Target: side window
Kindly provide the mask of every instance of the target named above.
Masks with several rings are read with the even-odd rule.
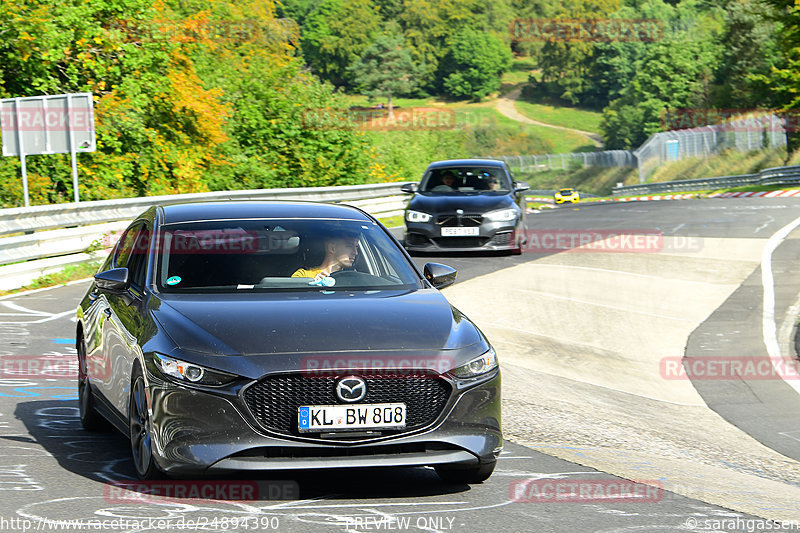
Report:
[[[146,266],[148,261],[150,240],[150,231],[146,226],[142,226],[135,237],[131,256],[128,263],[129,273],[129,278],[131,281],[131,285],[141,289],[144,287],[145,281]]]
[[[129,228],[120,239],[114,252],[113,261],[114,268],[128,267],[129,271],[129,278],[132,285],[141,288],[144,283],[144,279],[145,269],[147,262],[149,247],[149,232],[143,223],[139,223]]]
[[[113,266],[115,268],[127,267],[133,250],[133,247],[137,233],[141,228],[142,224],[138,224],[129,228],[128,228],[119,240],[114,251]]]

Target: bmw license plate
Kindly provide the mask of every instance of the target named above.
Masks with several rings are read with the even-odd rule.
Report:
[[[441,236],[480,236],[480,227],[441,227]]]
[[[402,403],[383,403],[375,404],[333,405],[301,406],[298,409],[298,427],[301,432],[327,430],[370,429],[391,429],[404,428],[406,424],[406,405]]]

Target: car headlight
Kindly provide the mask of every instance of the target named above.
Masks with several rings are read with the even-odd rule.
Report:
[[[487,352],[465,364],[455,368],[450,372],[455,376],[459,378],[472,378],[486,373],[498,367],[497,355],[491,347]]]
[[[509,208],[490,212],[483,216],[493,222],[502,222],[514,220],[518,217],[518,209]]]
[[[155,353],[154,358],[157,367],[162,373],[179,381],[189,382],[204,385],[223,385],[236,379],[235,375],[206,368],[196,364],[190,363]]]
[[[422,223],[427,222],[433,217],[430,214],[411,210],[406,211],[406,220],[409,222],[415,222]]]

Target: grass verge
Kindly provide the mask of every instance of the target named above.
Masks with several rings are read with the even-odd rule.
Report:
[[[30,283],[20,288],[9,290],[0,290],[0,296],[8,295],[26,291],[65,284],[69,282],[90,277],[96,273],[102,262],[98,260],[76,265],[71,265],[66,267],[61,271],[45,275],[35,279]]]

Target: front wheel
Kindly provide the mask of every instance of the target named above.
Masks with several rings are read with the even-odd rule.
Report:
[[[455,484],[478,484],[488,479],[491,475],[496,465],[496,461],[491,461],[493,462],[480,464],[476,466],[462,467],[451,465],[437,465],[434,467],[437,473],[442,480],[448,483]]]
[[[146,395],[146,387],[141,370],[137,365],[132,378],[129,412],[129,424],[131,448],[134,465],[139,478],[145,480],[159,479],[164,476],[156,464],[152,452],[152,437],[150,431],[151,426]]]

